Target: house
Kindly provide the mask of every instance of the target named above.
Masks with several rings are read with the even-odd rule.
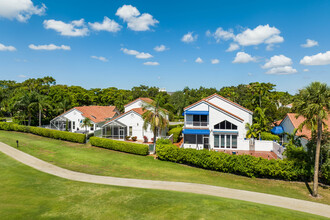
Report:
[[[131,102],[124,106],[125,112],[110,120],[105,123],[102,127],[102,137],[107,138],[124,140],[128,136],[133,137],[137,137],[137,140],[151,142],[154,137],[153,133],[150,129],[150,125],[146,131],[143,127],[144,122],[143,118],[143,114],[147,111],[147,106],[155,102],[149,98],[145,98],[141,97]],[[167,131],[166,129],[158,133],[158,137],[165,137]],[[169,117],[166,115],[167,119]]]
[[[298,116],[300,117],[296,118],[296,113],[287,113],[287,114],[284,118],[279,124],[280,128],[282,128],[283,132],[291,134],[294,130],[295,129],[297,128],[298,130],[296,134],[298,136],[304,135],[306,137],[302,137],[301,140],[302,145],[305,147],[308,142],[312,137],[312,131],[305,126],[304,126],[300,132],[299,125],[305,121],[305,118],[302,116]],[[327,121],[324,122],[326,123],[328,128],[327,129],[330,133],[330,117],[328,117]],[[286,142],[287,141],[284,135],[284,142]]]
[[[75,132],[82,132],[84,131],[93,132],[100,129],[103,124],[113,118],[120,114],[119,110],[114,106],[82,106],[80,107],[75,107],[67,111],[51,120],[50,125],[50,129],[64,130],[68,129],[68,131]],[[92,126],[87,128],[83,127],[83,120],[88,117],[91,121]]]
[[[245,139],[247,131],[246,126],[247,123],[252,124],[252,120],[253,112],[236,103],[233,102],[217,94],[214,94],[185,108],[184,109],[184,126],[183,133],[184,139],[182,147],[186,148],[214,150],[238,154],[250,154],[254,155],[263,154],[267,158],[273,158],[282,157],[283,148],[277,143],[273,141],[251,140]]]

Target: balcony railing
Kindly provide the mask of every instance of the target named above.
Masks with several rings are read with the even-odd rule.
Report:
[[[209,123],[207,122],[191,121],[186,121],[185,126],[186,127],[208,127]]]

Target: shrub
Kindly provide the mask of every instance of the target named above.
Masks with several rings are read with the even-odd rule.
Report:
[[[146,136],[142,137],[144,138],[144,143],[147,143],[148,141],[148,137]]]
[[[173,142],[176,143],[178,142],[180,137],[182,133],[182,129],[184,128],[181,127],[176,127],[172,129],[168,132],[170,136],[171,135],[173,134]]]
[[[321,177],[322,182],[326,184],[330,185],[330,158],[329,156],[324,164],[323,163],[320,169]]]
[[[118,151],[135,154],[140,155],[148,155],[149,151],[148,150],[148,145],[143,144],[131,143],[126,142],[122,141],[114,140],[103,138],[95,137],[91,137],[90,140],[91,145],[104,148]]]
[[[269,160],[259,157],[255,157],[248,155],[232,155],[220,152],[201,150],[179,148],[171,144],[157,143],[157,155],[160,160],[170,161],[178,163],[185,164],[201,168],[235,174],[252,177],[270,178],[288,180],[304,180],[310,177],[306,169],[306,164],[304,163],[286,160]]]
[[[275,141],[279,142],[280,140],[279,136],[271,134],[272,133],[266,132],[261,132],[261,139],[264,140],[268,140]]]
[[[51,138],[56,139],[66,140],[67,141],[81,143],[85,143],[86,139],[86,135],[63,131],[53,130],[44,128],[28,126],[20,125],[14,123],[0,122],[0,130],[15,131],[30,133],[37,135]]]
[[[125,140],[129,141],[127,140],[130,140],[131,137],[130,136],[126,136],[125,139]]]
[[[137,140],[137,136],[133,136],[131,139],[133,140],[131,141],[136,141]]]
[[[168,129],[171,130],[174,128],[179,127],[183,127],[183,124],[178,124],[180,125],[169,125]]]

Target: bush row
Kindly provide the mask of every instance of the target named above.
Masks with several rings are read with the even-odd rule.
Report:
[[[184,128],[181,127],[174,127],[176,128],[172,128],[168,133],[170,135],[174,134],[173,135],[173,142],[176,143],[178,142],[180,137],[182,133],[182,129]]]
[[[83,143],[85,143],[86,139],[86,135],[84,134],[79,134],[70,132],[62,131],[55,130],[37,127],[20,125],[13,123],[4,122],[0,122],[0,130],[13,131],[17,131],[21,132],[30,133],[41,136],[51,138],[64,140],[72,142]]]
[[[114,140],[103,138],[95,137],[91,137],[90,140],[91,145],[104,148],[118,151],[135,154],[140,155],[148,155],[149,151],[148,149],[148,145],[143,144],[131,143],[126,142],[122,141]]]
[[[272,134],[268,132],[261,132],[261,136],[260,134],[262,140],[268,140],[275,141],[279,142],[280,140],[279,136]]]
[[[170,161],[178,163],[185,164],[201,168],[235,174],[251,177],[270,178],[288,180],[305,180],[309,178],[311,174],[306,170],[306,164],[285,160],[269,160],[258,157],[259,158],[248,155],[232,155],[224,153],[212,151],[179,148],[171,144],[162,143],[158,142],[157,147],[157,155],[160,160]]]

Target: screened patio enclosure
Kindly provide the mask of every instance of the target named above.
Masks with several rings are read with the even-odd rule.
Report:
[[[106,138],[115,139],[119,139],[124,140],[127,135],[127,126],[119,122],[112,122],[102,128],[102,137]]]
[[[67,126],[69,132],[70,130],[71,132],[71,121],[68,119],[64,117],[59,117],[55,119],[50,121],[50,128],[52,129],[64,131],[65,131]]]

